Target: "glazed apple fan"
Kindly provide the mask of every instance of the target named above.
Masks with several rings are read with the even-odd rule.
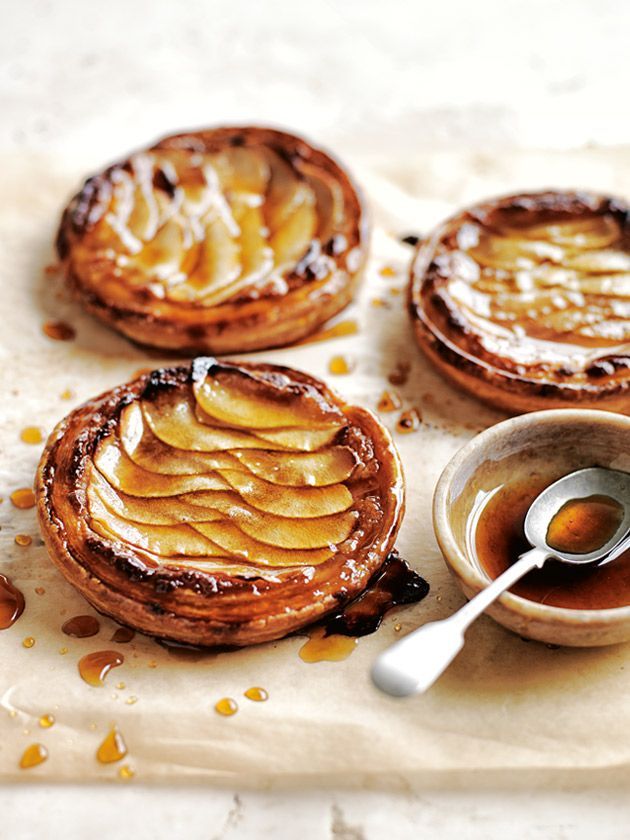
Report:
[[[391,549],[401,517],[403,485],[399,462],[388,434],[368,411],[347,405],[317,380],[297,371],[269,365],[238,365],[201,357],[190,366],[157,371],[91,401],[64,420],[50,438],[39,469],[39,509],[43,532],[54,562],[95,607],[144,632],[198,644],[245,644],[280,637],[347,601],[362,590]]]

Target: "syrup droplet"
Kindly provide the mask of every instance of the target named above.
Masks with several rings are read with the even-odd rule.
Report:
[[[263,702],[267,700],[269,695],[267,691],[263,688],[259,687],[251,687],[244,692],[244,696],[249,699],[255,702]]]
[[[337,375],[345,375],[351,373],[354,369],[356,365],[356,362],[348,356],[340,355],[336,355],[331,358],[329,362],[329,373]]]
[[[110,641],[121,644],[128,643],[133,640],[135,634],[134,630],[125,626],[121,626],[115,630],[111,637]]]
[[[24,597],[21,591],[16,588],[6,576],[0,574],[0,630],[8,629],[16,622],[24,611],[25,603]]]
[[[355,637],[340,635],[326,635],[325,627],[316,627],[311,632],[308,640],[299,651],[299,655],[302,660],[308,663],[323,661],[341,661],[347,659],[355,649],[358,641]]]
[[[75,329],[70,325],[61,321],[53,321],[55,320],[45,322],[42,328],[45,335],[53,340],[64,341],[68,341],[74,339],[76,335]]]
[[[36,594],[41,596],[45,594],[46,591],[44,587],[39,586],[34,588],[34,590]]]
[[[78,667],[80,675],[85,682],[94,687],[99,687],[104,685],[104,680],[106,676],[112,668],[122,665],[124,661],[124,656],[116,651],[106,650],[91,653],[84,656],[79,660]]]
[[[116,688],[120,690],[123,690],[126,686],[124,682],[123,681],[119,681],[116,685]]]
[[[402,401],[400,397],[396,392],[385,390],[381,395],[377,405],[377,410],[381,412],[391,412],[399,409],[402,405]]]
[[[17,534],[15,537],[15,543],[20,546],[25,547],[31,545],[32,541],[32,536],[25,534]]]
[[[397,274],[396,270],[392,266],[386,265],[380,269],[379,273],[382,277],[387,278],[395,277]]]
[[[30,636],[28,636],[23,639],[22,643],[23,647],[29,649],[33,647],[35,645],[36,641],[34,637]]]
[[[135,704],[138,700],[138,699],[135,695],[131,695],[125,700],[126,704],[131,705]]]
[[[379,297],[370,299],[371,305],[376,308],[390,308],[390,303],[384,299]]]
[[[68,648],[66,647],[61,647],[59,650],[59,654],[62,655],[66,655],[68,652]]]
[[[131,780],[135,775],[135,771],[130,765],[124,764],[118,770],[118,774],[119,778],[125,781]]]
[[[216,702],[215,707],[216,712],[224,716],[233,716],[238,710],[238,705],[234,699],[227,697],[225,697]]]
[[[392,287],[389,289],[389,293],[393,296],[397,296],[401,295],[403,290],[402,287]]]
[[[44,745],[36,743],[27,747],[22,755],[19,765],[21,769],[29,769],[38,765],[46,761],[48,757],[48,751]]]
[[[39,719],[39,726],[46,729],[51,727],[55,724],[55,719],[53,715],[49,714],[43,714]]]
[[[394,370],[389,374],[388,379],[392,385],[400,386],[406,384],[411,370],[411,364],[408,362],[398,362],[396,365]]]
[[[28,509],[34,507],[36,503],[34,492],[31,488],[21,488],[14,491],[11,494],[10,498],[13,505],[19,509]]]
[[[23,428],[20,434],[20,439],[25,443],[33,445],[41,443],[43,439],[42,431],[39,427],[31,426]]]
[[[398,633],[399,632],[401,631],[402,627],[402,625],[401,624],[397,624],[395,625],[394,626],[394,631]]]
[[[110,730],[98,748],[96,755],[99,762],[105,764],[117,762],[126,756],[128,751],[125,741],[118,727],[114,725]]]
[[[70,388],[66,389],[60,394],[60,398],[63,400],[70,400],[74,395],[73,391]]]
[[[315,332],[295,344],[301,345],[320,342],[336,338],[358,334],[359,329],[357,321],[353,319],[347,319],[324,329]]]
[[[100,629],[100,623],[96,617],[89,615],[77,615],[65,621],[61,628],[63,633],[69,636],[80,638],[92,637],[98,633]]]
[[[397,424],[397,430],[401,433],[408,433],[416,431],[422,422],[420,414],[417,409],[411,408],[400,415]]]

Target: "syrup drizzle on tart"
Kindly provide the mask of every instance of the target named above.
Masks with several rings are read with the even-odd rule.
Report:
[[[187,367],[154,372],[73,413],[52,437],[40,468],[40,512],[44,533],[62,570],[99,609],[138,629],[181,640],[207,644],[241,642],[241,626],[254,620],[253,642],[286,634],[359,593],[386,557],[398,526],[402,503],[402,481],[392,443],[371,414],[344,405],[318,381],[298,372],[267,365],[233,365],[202,357]],[[267,630],[265,612],[281,616],[280,631]],[[96,588],[82,578],[85,572],[106,585]],[[133,596],[137,602],[129,612],[118,603]],[[99,428],[85,432],[90,416]],[[200,633],[190,629],[201,618]],[[63,552],[56,540],[64,538]]]
[[[420,343],[440,356],[446,364],[490,381],[496,372],[502,387],[517,389],[519,381],[529,385],[532,396],[570,401],[615,397],[627,400],[630,383],[630,209],[620,201],[579,193],[543,193],[510,197],[474,207],[446,222],[418,251],[412,267],[411,306]]]

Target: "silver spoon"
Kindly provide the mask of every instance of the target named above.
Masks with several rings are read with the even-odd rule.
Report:
[[[630,547],[630,473],[595,467],[576,471],[560,479],[544,490],[530,506],[524,525],[525,536],[533,548],[521,555],[517,561],[458,611],[446,619],[429,623],[412,632],[379,655],[372,669],[372,680],[379,689],[393,696],[404,696],[425,691],[433,684],[463,647],[465,631],[478,616],[505,591],[528,572],[543,565],[550,558],[574,565],[596,564],[601,565],[612,561]],[[599,549],[583,554],[571,554],[558,551],[547,544],[547,531],[552,520],[566,502],[602,494],[620,504],[623,510],[623,519],[613,535]]]

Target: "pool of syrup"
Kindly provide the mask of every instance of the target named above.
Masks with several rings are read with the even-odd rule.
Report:
[[[510,592],[526,599],[552,606],[583,610],[615,608],[630,605],[630,549],[615,560],[601,568],[590,566],[572,566],[549,560],[542,569],[532,571],[510,588]],[[477,560],[486,573],[494,579],[517,560],[520,555],[531,547],[524,535],[524,520],[531,503],[553,481],[546,477],[537,476],[514,481],[504,486],[491,497],[479,516],[474,538]],[[556,515],[550,535],[557,549],[562,548],[569,553],[588,553],[604,544],[619,524],[618,511],[608,500],[589,498],[569,501]]]

